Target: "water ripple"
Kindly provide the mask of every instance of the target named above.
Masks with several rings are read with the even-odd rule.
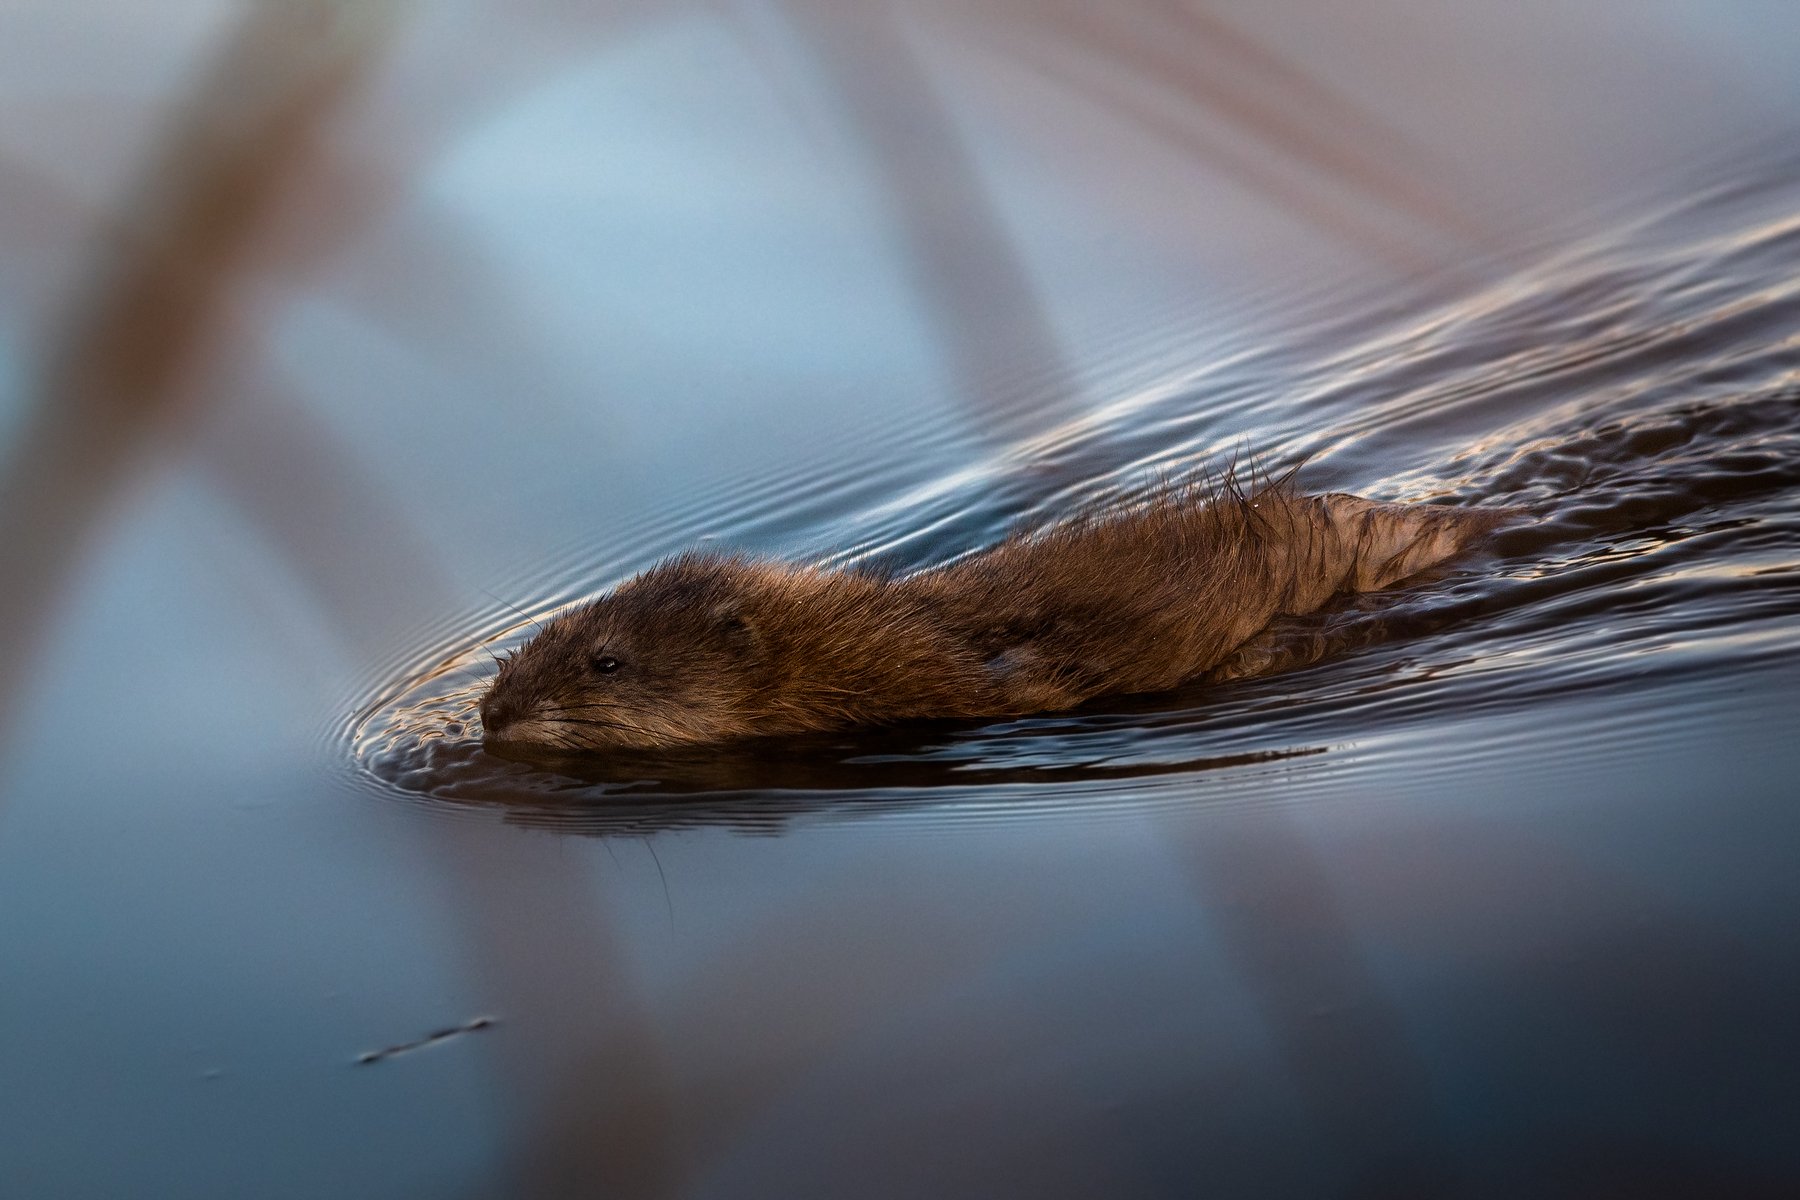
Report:
[[[1325,660],[1280,676],[1153,697],[1116,698],[1069,715],[753,743],[691,754],[530,765],[502,761],[481,749],[474,710],[491,661],[530,633],[529,620],[497,608],[463,614],[423,631],[420,645],[384,665],[338,734],[356,771],[389,794],[456,811],[498,809],[507,819],[571,832],[608,833],[714,822],[767,831],[807,813],[905,814],[915,824],[1013,819],[1047,811],[1124,811],[1249,793],[1219,783],[1268,776],[1283,796],[1322,794],[1338,769],[1371,754],[1409,754],[1420,779],[1436,770],[1427,735],[1446,721],[1490,720],[1494,733],[1467,754],[1517,753],[1507,716],[1588,694],[1614,698],[1629,744],[1630,715],[1659,702],[1699,703],[1756,671],[1791,670],[1800,653],[1800,525],[1792,502],[1800,466],[1800,215],[1769,211],[1758,189],[1722,187],[1657,219],[1526,267],[1492,286],[1387,320],[1315,323],[1279,345],[1247,345],[1200,369],[1189,363],[1029,442],[988,450],[929,414],[904,415],[839,448],[831,466],[718,482],[610,540],[571,545],[511,581],[532,619],[596,592],[676,549],[712,538],[843,561],[875,557],[909,568],[940,562],[993,540],[1011,524],[1121,497],[1252,447],[1271,470],[1310,459],[1309,482],[1394,498],[1520,505],[1535,516],[1440,577],[1284,624],[1298,661]]]

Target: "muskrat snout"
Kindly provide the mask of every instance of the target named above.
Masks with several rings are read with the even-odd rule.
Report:
[[[510,708],[490,695],[481,702],[478,712],[484,736],[490,738],[495,736],[514,718],[514,714]]]
[[[482,730],[483,742],[488,743],[501,743],[518,740],[506,736],[507,730],[516,725],[527,715],[526,711],[509,696],[503,694],[502,689],[491,689],[481,702],[478,709]]]

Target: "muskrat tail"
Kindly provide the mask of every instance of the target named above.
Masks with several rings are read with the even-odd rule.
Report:
[[[1353,556],[1353,564],[1344,584],[1345,590],[1364,591],[1383,588],[1447,560],[1477,542],[1507,522],[1523,516],[1519,509],[1458,507],[1441,505],[1382,503],[1343,493],[1328,493],[1317,498]]]

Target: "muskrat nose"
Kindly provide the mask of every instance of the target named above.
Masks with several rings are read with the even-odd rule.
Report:
[[[495,737],[508,725],[514,722],[520,714],[515,706],[507,701],[490,695],[482,701],[479,707],[479,713],[485,737]]]

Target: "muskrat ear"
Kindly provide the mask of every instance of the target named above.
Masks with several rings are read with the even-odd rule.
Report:
[[[734,641],[741,641],[746,644],[753,644],[758,640],[756,632],[740,601],[730,599],[721,601],[714,606],[711,614],[716,627]]]

